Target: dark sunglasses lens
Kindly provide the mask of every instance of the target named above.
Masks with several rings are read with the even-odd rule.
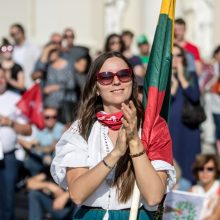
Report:
[[[48,119],[46,120],[50,119],[54,119],[54,120],[58,117],[56,116],[45,116],[45,119]]]
[[[112,72],[101,72],[103,73],[99,73],[98,76],[98,81],[100,84],[107,85],[111,84],[113,80],[113,76],[114,77]]]
[[[118,71],[117,76],[121,82],[129,82],[131,79],[131,71],[129,69],[126,69]]]
[[[208,171],[211,172],[215,170],[213,167],[211,167],[207,168]]]
[[[216,169],[214,167],[210,167],[206,168],[202,167],[197,169],[199,170],[198,171],[202,172],[206,170],[206,171],[211,172],[212,172]]]

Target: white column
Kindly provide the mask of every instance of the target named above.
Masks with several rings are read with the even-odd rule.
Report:
[[[162,1],[160,0],[148,1],[150,0],[142,0],[143,7],[142,7],[143,21],[143,34],[146,34],[152,44],[154,36],[159,16],[161,4]]]
[[[104,35],[106,36],[112,33],[120,33],[122,29],[123,20],[126,7],[129,1],[130,0],[105,0],[104,7],[104,16],[105,14],[104,21]]]

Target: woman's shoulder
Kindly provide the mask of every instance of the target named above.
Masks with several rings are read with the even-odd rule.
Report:
[[[15,62],[12,68],[12,72],[13,71],[17,73],[18,72],[23,71],[22,67],[18,64],[16,63]]]

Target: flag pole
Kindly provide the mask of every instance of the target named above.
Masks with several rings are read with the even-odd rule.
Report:
[[[137,186],[136,181],[135,182],[133,192],[133,194],[131,206],[129,220],[136,220],[137,218],[138,211],[139,207],[140,193],[140,192]]]
[[[176,0],[162,0],[160,14],[164,14],[169,17],[167,18],[172,20],[172,27],[171,44],[171,48],[173,44],[173,32],[174,20],[175,4]],[[131,208],[130,213],[129,220],[135,220],[137,219],[138,211],[140,200],[140,192],[137,186],[137,185],[136,181],[135,181],[133,193],[133,196],[131,204]],[[157,54],[155,53],[150,55],[150,61],[155,61],[155,55],[157,58]],[[145,82],[146,80],[146,76],[150,74],[152,75],[153,68],[150,69],[149,68],[145,77]],[[158,43],[158,39],[156,42],[155,38],[157,31],[155,33],[154,39],[154,43],[157,44]],[[165,114],[164,118],[167,119],[168,117],[168,111],[167,113],[166,111],[167,115]],[[144,106],[145,107],[146,107],[146,103],[143,102]],[[160,27],[158,27],[157,25],[158,31]],[[160,84],[156,85],[159,87]],[[153,106],[156,108],[157,108],[157,106]],[[159,35],[159,30],[158,33]],[[152,55],[152,60],[151,58]],[[146,94],[145,92],[144,94]],[[160,17],[159,18],[160,20]],[[171,50],[172,52],[172,49]],[[145,110],[146,112],[146,109]],[[143,133],[143,130],[142,131]]]

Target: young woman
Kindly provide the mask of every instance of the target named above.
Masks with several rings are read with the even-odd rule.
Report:
[[[101,55],[95,60],[91,66],[83,95],[78,119],[63,136],[56,146],[56,155],[52,163],[51,169],[52,175],[57,183],[61,184],[64,188],[68,188],[70,196],[75,203],[83,205],[76,214],[73,219],[92,220],[107,219],[111,220],[116,219],[128,219],[130,209],[134,184],[135,180],[142,195],[139,212],[138,219],[143,220],[152,219],[151,214],[148,210],[155,210],[162,199],[167,188],[174,180],[174,170],[173,166],[161,160],[155,161],[150,161],[145,151],[139,136],[139,131],[143,117],[143,112],[142,107],[137,98],[137,88],[132,69],[130,65],[124,57],[118,52],[109,52]]]
[[[20,94],[25,91],[25,82],[24,73],[22,67],[13,61],[12,59],[13,45],[11,45],[7,39],[3,39],[3,43],[0,48],[2,60],[1,65],[3,69],[4,69],[6,73],[7,85],[8,89]]]
[[[115,33],[108,35],[108,37],[106,39],[104,49],[105,52],[113,51],[122,52],[124,51],[124,47],[125,47],[123,42],[121,36]]]
[[[192,165],[194,161],[195,155],[201,153],[200,140],[200,133],[199,126],[192,127],[189,125],[184,123],[182,117],[182,110],[186,101],[192,103],[198,103],[200,99],[200,95],[197,76],[195,72],[188,72],[187,67],[186,58],[184,50],[179,46],[174,44],[173,51],[172,73],[172,77],[171,96],[172,94],[171,102],[170,115],[169,126],[173,144],[173,153],[174,157],[180,166],[181,168],[183,177],[187,179],[193,184],[194,179],[191,170]]]
[[[220,219],[220,184],[219,182],[220,170],[217,158],[215,155],[207,154],[201,154],[197,156],[195,161],[193,165],[193,173],[197,181],[197,184],[192,187],[190,191],[196,193],[200,195],[205,195],[206,199],[205,200],[204,207],[202,211],[202,219],[207,220],[216,220]]]

